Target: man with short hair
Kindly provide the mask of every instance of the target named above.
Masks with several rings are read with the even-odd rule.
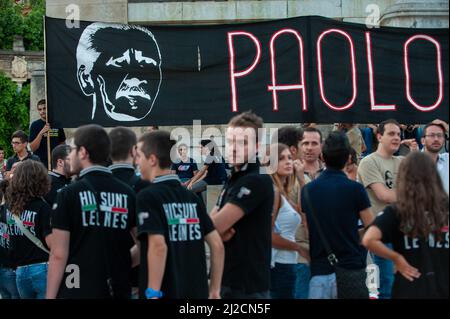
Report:
[[[426,124],[423,130],[422,143],[424,147],[423,151],[430,155],[433,159],[437,166],[437,169],[441,178],[445,190],[449,195],[449,152],[441,153],[442,148],[444,147],[446,135],[448,131],[448,125],[444,121],[438,120],[433,121],[433,122]]]
[[[44,197],[48,204],[52,206],[56,199],[57,192],[64,187],[68,185],[71,181],[70,177],[72,176],[70,169],[69,157],[70,149],[70,145],[59,145],[53,149],[52,154],[52,171],[48,173],[51,179],[51,188],[49,192]]]
[[[47,122],[46,99],[40,99],[37,104],[37,108],[40,118],[30,124],[30,147],[32,152],[39,157],[44,166],[48,168],[47,134],[50,134],[50,152],[58,145],[65,143],[66,137],[63,128],[50,128],[50,124]]]
[[[312,277],[310,282],[309,299],[337,299],[335,270],[329,261],[329,253],[321,236],[323,235],[331,250],[338,260],[340,267],[349,270],[359,270],[359,277],[353,284],[357,287],[356,298],[369,298],[368,292],[365,281],[366,253],[360,242],[358,227],[358,220],[362,220],[365,226],[369,226],[374,219],[370,210],[370,201],[364,188],[361,184],[348,179],[344,172],[344,168],[350,156],[350,146],[347,136],[342,132],[332,132],[325,141],[323,147],[323,155],[327,169],[322,172],[319,177],[306,185],[301,194],[302,207],[307,216],[310,239],[311,273]]]
[[[396,202],[396,179],[402,156],[394,156],[401,144],[400,134],[400,125],[396,120],[390,119],[379,124],[377,134],[377,138],[379,143],[376,151],[362,159],[357,171],[358,181],[362,183],[366,189],[369,196],[372,208],[372,213],[374,217],[388,205]],[[380,270],[380,299],[390,299],[393,281],[393,263],[386,259],[374,255],[374,260]]]
[[[8,159],[6,165],[5,178],[9,178],[13,165],[19,162],[21,162],[29,159],[33,160],[40,161],[39,157],[31,153],[27,149],[28,141],[28,137],[23,131],[19,130],[12,134],[12,142],[11,142],[15,155],[14,155]]]
[[[319,175],[325,168],[320,158],[322,151],[322,134],[320,130],[314,127],[308,127],[304,129],[303,138],[301,142],[301,150],[304,162],[304,171],[309,180],[315,180]]]
[[[170,133],[162,131],[155,131],[144,134],[139,140],[137,161],[144,179],[153,183],[140,192],[137,197],[139,239],[141,243],[141,262],[140,293],[141,298],[152,299],[166,298],[171,299],[193,299],[220,298],[220,286],[223,269],[223,246],[220,236],[215,229],[203,203],[195,194],[183,187],[177,175],[171,173],[171,150],[175,143],[170,137]],[[209,245],[211,253],[211,268],[209,290],[208,284],[206,256],[204,241]]]
[[[372,204],[372,211],[375,216],[384,209],[384,207],[396,201],[395,187],[396,183],[396,177],[400,163],[403,158],[402,156],[394,156],[398,149],[401,143],[400,138],[400,127],[397,121],[393,120],[387,120],[379,124],[377,138],[379,142],[377,151],[369,155],[362,160],[358,168],[358,180],[367,188],[368,194]]]
[[[53,238],[50,255],[47,288],[47,298],[84,299],[130,298],[131,288],[128,275],[132,265],[138,263],[138,255],[130,254],[137,249],[129,250],[129,236],[136,233],[135,194],[131,188],[114,177],[110,170],[106,167],[110,153],[110,140],[105,130],[96,124],[78,127],[74,136],[74,144],[69,155],[71,171],[79,175],[78,180],[60,191],[52,214]],[[75,284],[73,278],[77,278]],[[74,286],[78,282],[79,286]]]
[[[233,167],[231,176],[225,185],[216,207],[212,210],[211,215],[215,225],[225,243],[225,267],[221,293],[222,298],[237,299],[266,299],[270,297],[270,285],[271,237],[272,230],[271,219],[274,200],[274,192],[272,180],[269,175],[261,172],[260,164],[257,158],[257,153],[259,149],[258,130],[262,128],[263,120],[252,112],[245,112],[232,118],[228,124],[226,132],[226,150],[228,162]]]
[[[111,159],[113,163],[109,168],[114,176],[131,187],[135,192],[136,194],[151,183],[145,181],[136,175],[135,165],[137,138],[135,133],[131,129],[124,127],[116,127],[110,131],[109,135],[111,142]]]
[[[137,154],[137,138],[135,133],[130,128],[124,127],[116,127],[110,131],[109,135],[111,142],[111,157],[112,163],[109,167],[114,177],[115,177],[131,187],[136,194],[149,185],[149,182],[136,175],[135,163]],[[138,289],[139,266],[137,264],[136,267],[132,268],[130,274],[130,280],[132,287],[132,298],[137,299],[139,294]],[[130,236],[129,241],[130,249],[135,245],[134,238]]]

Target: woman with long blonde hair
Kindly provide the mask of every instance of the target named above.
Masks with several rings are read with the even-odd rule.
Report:
[[[378,216],[363,238],[363,243],[369,250],[382,257],[392,260],[397,271],[395,276],[392,294],[393,298],[443,298],[448,299],[449,293],[449,235],[448,231],[449,219],[449,198],[444,189],[435,165],[429,155],[419,152],[412,152],[402,161],[397,178],[397,203],[385,208],[382,214]],[[383,245],[382,242],[393,242],[393,251]]]
[[[274,208],[272,216],[272,253],[271,286],[270,290],[272,299],[293,299],[295,296],[295,288],[297,272],[296,267],[299,253],[309,259],[308,253],[300,244],[295,241],[295,233],[302,220],[299,211],[299,205],[293,202],[290,196],[295,183],[294,164],[293,158],[288,146],[281,144],[273,144],[270,150],[270,164],[273,171],[271,175],[273,181],[275,194],[274,203]]]

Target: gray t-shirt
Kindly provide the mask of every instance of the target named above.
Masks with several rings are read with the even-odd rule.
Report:
[[[400,163],[404,156],[393,156],[388,159],[381,157],[378,153],[374,152],[361,160],[357,173],[358,181],[362,183],[366,189],[371,203],[371,209],[374,215],[375,216],[385,208],[388,204],[378,199],[375,194],[370,185],[377,183],[381,183],[390,189],[396,189],[396,179]]]

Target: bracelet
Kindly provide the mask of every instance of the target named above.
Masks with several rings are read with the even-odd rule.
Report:
[[[147,299],[158,298],[158,299],[162,297],[163,295],[164,294],[160,291],[155,290],[151,288],[147,288],[145,292],[145,295]]]

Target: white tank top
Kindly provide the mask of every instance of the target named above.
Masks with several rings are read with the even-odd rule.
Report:
[[[279,210],[278,215],[275,221],[274,231],[284,238],[290,241],[295,242],[295,236],[297,229],[301,222],[301,217],[300,215],[285,198],[282,194],[281,199],[282,202]],[[272,268],[275,263],[290,264],[297,264],[298,255],[297,251],[289,250],[283,250],[272,248]]]

